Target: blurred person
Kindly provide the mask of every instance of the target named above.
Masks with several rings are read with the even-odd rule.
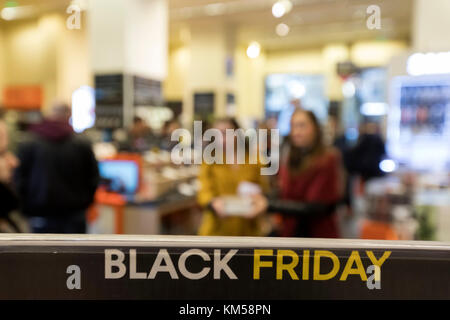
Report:
[[[267,153],[270,157],[272,145],[269,143],[271,140],[271,130],[276,130],[278,125],[277,118],[272,116],[263,121],[259,124],[258,129],[267,130]],[[278,140],[278,145],[274,146],[275,147],[279,147],[280,140],[279,142]]]
[[[153,134],[152,130],[142,118],[135,116],[133,120],[133,124],[129,131],[130,142],[132,150],[140,152],[144,151],[148,151],[150,148],[151,141],[153,138]]]
[[[133,124],[131,128],[130,129],[130,134],[135,138],[144,137],[151,132],[151,129],[147,124],[141,117],[135,116],[133,119]]]
[[[324,141],[326,145],[330,146],[334,146],[342,152],[347,148],[347,145],[345,133],[341,125],[338,117],[334,115],[329,115],[325,130],[326,132],[326,137],[324,137]]]
[[[165,122],[162,129],[161,136],[160,144],[160,149],[169,151],[173,149],[173,147],[179,142],[175,141],[172,141],[171,138],[172,133],[176,130],[180,128],[181,128],[181,126],[180,122],[176,119],[172,119]]]
[[[279,162],[279,156],[275,158],[271,148],[277,148],[279,151],[281,139],[274,144],[271,143],[272,139],[272,130],[277,130],[277,117],[268,117],[266,120],[261,122],[258,127],[259,130],[266,130],[267,133],[266,137],[267,141],[266,150],[260,150],[269,157],[272,157],[271,161]],[[267,177],[268,182],[271,190],[276,189],[277,183],[277,175],[272,175]],[[280,167],[277,164],[276,167]]]
[[[335,149],[326,147],[323,142],[322,133],[319,122],[313,112],[301,109],[296,109],[291,118],[291,131],[281,154],[281,162],[279,176],[279,188],[280,194],[275,198],[268,199],[261,195],[254,195],[254,215],[266,211],[281,214],[281,225],[272,235],[291,237],[310,237],[333,238],[339,237],[339,233],[335,208],[341,196],[340,155]]]
[[[114,148],[120,152],[128,152],[133,150],[130,150],[130,146],[128,138],[128,133],[126,129],[122,128],[118,128],[113,131],[112,135],[112,139],[113,143],[112,142],[113,148]]]
[[[299,109],[303,109],[303,106],[301,100],[297,98],[293,98],[292,100],[291,98],[289,105],[285,107],[287,108],[282,109],[280,113],[279,114],[278,119],[277,121],[279,126],[280,132],[282,136],[285,136],[289,134],[289,127],[290,119],[291,119],[294,112]]]
[[[225,197],[237,195],[241,183],[250,183],[258,186],[263,191],[267,191],[267,182],[266,177],[261,175],[260,172],[262,166],[258,164],[248,164],[247,160],[245,164],[207,164],[204,162],[201,166],[199,177],[201,187],[198,193],[197,199],[200,205],[205,209],[202,222],[198,234],[204,236],[260,236],[264,234],[263,229],[263,222],[261,218],[250,215],[245,217],[239,216],[228,216],[225,212]],[[225,118],[216,120],[212,127],[220,130],[222,134],[222,139],[221,143],[224,150],[224,157],[227,142],[225,133],[227,129],[240,129],[237,121],[233,118]],[[238,143],[235,141],[235,148]]]
[[[15,182],[22,206],[22,211],[29,219],[31,230],[36,233],[86,233],[86,223],[85,214],[87,209],[93,201],[99,178],[97,162],[89,142],[76,135],[68,122],[71,115],[71,108],[64,104],[55,104],[52,108],[50,114],[41,123],[31,126],[30,130],[32,135],[29,140],[20,145],[18,155],[20,162],[15,174]]]
[[[278,121],[277,117],[272,115],[273,116],[270,116],[263,122],[265,126],[269,129],[277,129],[278,127]]]
[[[334,115],[330,115],[328,121],[328,127],[330,136],[329,141],[330,145],[337,149],[340,153],[343,163],[342,169],[344,170],[342,178],[344,187],[341,202],[345,207],[348,213],[351,213],[351,205],[352,201],[351,188],[351,181],[349,173],[348,164],[346,163],[348,150],[350,150],[350,145],[345,135],[345,133],[340,123],[338,116]]]
[[[344,154],[346,166],[350,174],[360,176],[363,182],[366,182],[371,179],[385,175],[379,166],[386,154],[385,144],[380,134],[378,125],[373,122],[363,122],[359,129],[360,132],[358,140],[355,146],[347,150]]]
[[[12,227],[14,231],[19,232],[20,231],[16,224],[10,219],[10,213],[18,208],[19,206],[18,198],[11,187],[12,178],[14,169],[18,166],[18,160],[9,150],[9,140],[7,127],[0,113],[0,232],[6,231],[8,226]]]

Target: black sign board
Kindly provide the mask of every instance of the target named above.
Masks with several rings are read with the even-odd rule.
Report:
[[[123,105],[123,80],[124,78],[122,74],[114,74],[112,75],[96,75],[95,78],[96,101],[96,105],[109,106]]]
[[[133,77],[134,91],[134,106],[159,106],[163,104],[162,85],[160,81],[153,80],[135,76]]]
[[[110,75],[95,75],[96,109],[96,128],[119,128],[123,126],[123,113],[124,97],[123,86],[124,76],[121,74],[114,74]]]
[[[327,240],[305,240],[262,238],[232,238],[113,236],[71,236],[67,237],[37,236],[0,236],[0,299],[187,299],[191,300],[216,299],[249,299],[272,300],[299,299],[450,299],[450,245],[433,243]]]
[[[210,116],[214,114],[215,102],[215,96],[213,92],[206,92],[204,93],[195,93],[194,96],[194,112],[195,118],[200,119],[206,119],[210,117]]]

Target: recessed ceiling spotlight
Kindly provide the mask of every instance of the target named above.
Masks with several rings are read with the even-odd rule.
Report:
[[[284,6],[281,2],[282,1],[277,1],[272,7],[272,13],[274,17],[279,18],[283,16],[286,12],[286,10]]]
[[[252,59],[258,58],[260,54],[261,48],[260,44],[257,42],[252,42],[248,47],[246,52],[248,57]]]
[[[291,1],[289,0],[281,0],[280,2],[282,3],[285,8],[286,14],[290,12],[292,9],[293,5]]]
[[[274,17],[279,18],[280,18],[291,11],[293,6],[291,1],[289,0],[278,0],[272,7],[272,13]]]
[[[282,37],[287,36],[290,30],[289,26],[284,23],[281,23],[276,26],[276,32],[278,36]]]

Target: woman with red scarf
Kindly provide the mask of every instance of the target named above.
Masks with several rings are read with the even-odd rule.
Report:
[[[281,162],[279,176],[279,195],[277,199],[268,199],[261,196],[254,196],[255,209],[261,212],[266,211],[281,214],[282,220],[280,235],[290,237],[304,237],[335,238],[339,237],[338,226],[335,212],[336,206],[341,197],[340,158],[338,151],[324,146],[319,122],[314,114],[310,111],[298,109],[293,113],[291,120],[291,131],[286,144],[281,153]]]

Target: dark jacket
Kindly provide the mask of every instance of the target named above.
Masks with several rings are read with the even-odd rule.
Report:
[[[348,171],[352,174],[360,175],[364,181],[366,181],[372,178],[383,176],[384,173],[380,169],[379,165],[386,153],[385,145],[381,137],[375,134],[365,134],[360,136],[358,143],[351,149],[344,153],[344,160]]]
[[[40,124],[31,127],[33,137],[19,147],[18,156],[20,164],[15,174],[15,182],[22,206],[22,210],[25,215],[46,217],[51,216],[73,215],[87,209],[92,202],[99,180],[97,162],[89,143],[79,137],[75,136],[71,127],[67,123],[45,120]]]
[[[8,217],[9,213],[18,208],[19,204],[18,205],[18,200],[16,196],[10,187],[2,183],[0,183],[0,219],[4,219]]]
[[[6,221],[12,229],[17,232],[20,232],[20,230],[14,221],[10,218],[9,214],[14,210],[18,209],[19,205],[17,197],[13,191],[9,186],[4,184],[0,182],[0,220]],[[4,230],[0,230],[0,233],[5,232]]]

